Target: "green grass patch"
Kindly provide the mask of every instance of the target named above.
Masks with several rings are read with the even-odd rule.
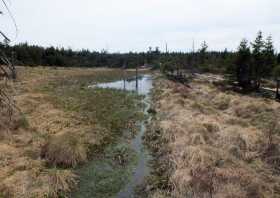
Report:
[[[115,72],[108,71],[107,74],[103,73],[99,76],[85,76],[70,78],[66,78],[50,82],[39,88],[50,95],[49,99],[57,108],[61,108],[67,112],[73,112],[78,113],[78,119],[88,124],[97,125],[107,129],[112,137],[120,136],[124,130],[128,128],[129,123],[134,122],[141,119],[141,106],[139,101],[142,97],[133,92],[129,92],[112,89],[92,88],[87,87],[95,82],[102,82],[112,80],[120,76],[120,74],[114,76]]]

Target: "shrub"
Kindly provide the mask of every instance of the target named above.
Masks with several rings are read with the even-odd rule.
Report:
[[[49,139],[45,145],[43,147],[41,153],[42,157],[46,159],[48,163],[54,166],[69,167],[75,167],[80,164],[86,161],[87,161],[87,148],[80,138],[79,138],[73,134],[69,133],[63,133],[65,134],[58,135]]]

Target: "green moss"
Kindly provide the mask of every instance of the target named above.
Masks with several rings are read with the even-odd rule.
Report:
[[[120,143],[111,145],[105,149],[103,155],[98,158],[93,159],[89,164],[77,170],[78,175],[80,175],[80,180],[79,185],[76,192],[74,192],[72,196],[78,198],[83,197],[81,198],[101,197],[105,198],[108,197],[112,197],[118,193],[126,184],[129,180],[132,174],[133,167],[136,165],[137,160],[136,153],[126,144]]]

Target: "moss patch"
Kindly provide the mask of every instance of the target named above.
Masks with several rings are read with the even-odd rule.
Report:
[[[93,159],[92,161],[85,166],[77,170],[77,174],[80,175],[80,182],[77,191],[73,193],[73,197],[80,198],[103,197],[112,197],[118,193],[125,185],[131,176],[133,168],[136,164],[137,160],[136,154],[127,144],[120,143],[116,144],[113,144],[107,147],[102,155],[98,158]]]

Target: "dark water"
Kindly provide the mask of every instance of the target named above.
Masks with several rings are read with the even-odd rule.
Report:
[[[134,170],[131,178],[127,184],[124,189],[119,192],[116,197],[121,198],[134,198],[134,190],[136,186],[141,184],[144,182],[144,178],[149,175],[150,169],[149,171],[148,162],[150,157],[145,148],[142,139],[146,131],[147,120],[149,123],[151,118],[147,118],[149,119],[140,123],[140,130],[134,138],[131,143],[131,148],[137,153],[138,157],[137,165]],[[93,87],[107,88],[111,88],[129,91],[135,91],[139,94],[145,96],[143,100],[144,106],[143,113],[148,116],[148,110],[150,107],[150,98],[149,94],[153,86],[152,83],[152,75],[143,75],[137,78],[139,79],[134,78],[107,83],[103,83],[92,86]]]

